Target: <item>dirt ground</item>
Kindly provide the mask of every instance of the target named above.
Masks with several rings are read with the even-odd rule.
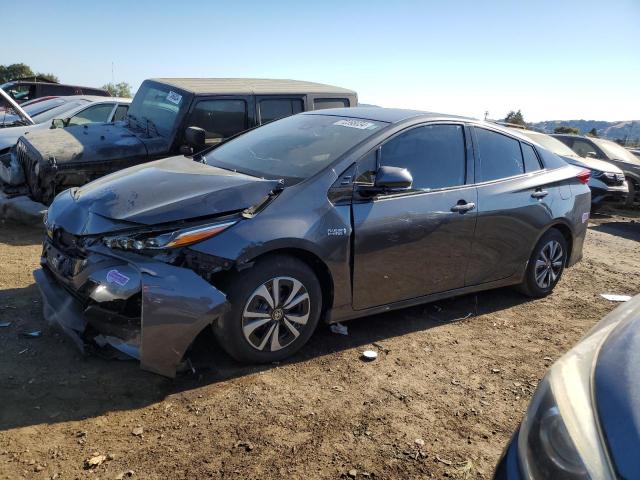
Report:
[[[65,336],[43,322],[39,297],[30,273],[38,265],[40,232],[9,224],[0,225],[0,322],[13,322],[9,327],[0,327],[0,479],[146,478],[351,478],[488,478],[546,369],[599,319],[617,305],[599,297],[599,293],[640,293],[640,214],[599,215],[591,220],[582,263],[567,271],[553,296],[532,302],[507,288],[348,322],[349,336],[336,335],[322,325],[302,353],[282,364],[257,367],[239,366],[217,349],[211,336],[200,337],[191,355],[196,371],[173,381],[139,370],[137,363],[81,356]],[[378,360],[367,364],[358,358],[364,349],[379,350]],[[85,460],[102,455],[103,464],[85,470]],[[42,329],[40,338],[26,338],[20,333]]]

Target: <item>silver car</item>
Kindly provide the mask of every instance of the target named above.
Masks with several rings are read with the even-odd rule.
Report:
[[[121,120],[126,116],[131,99],[124,98],[77,95],[79,96],[56,97],[22,106],[25,114],[14,108],[14,114],[4,115],[3,122],[4,128],[0,128],[0,181],[13,186],[24,183],[24,175],[19,165],[13,163],[9,153],[20,137],[28,135],[33,132],[56,128],[93,123],[103,123]]]
[[[596,210],[605,204],[620,205],[624,203],[628,193],[628,185],[623,171],[612,163],[597,159],[580,156],[561,141],[549,135],[531,130],[517,129],[522,134],[556,154],[560,156],[568,163],[591,171],[591,177],[588,184],[592,194],[591,200],[592,210]]]

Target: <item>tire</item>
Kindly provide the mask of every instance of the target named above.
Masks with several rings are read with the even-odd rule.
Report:
[[[545,233],[540,239],[534,248],[526,268],[524,281],[520,286],[520,291],[526,295],[533,298],[541,298],[550,294],[553,290],[559,281],[566,265],[568,248],[567,243],[563,235],[557,229],[553,228]],[[556,248],[561,248],[560,253]]]
[[[293,257],[285,255],[271,255],[258,260],[252,268],[239,272],[228,279],[225,283],[225,292],[230,303],[230,309],[212,328],[220,346],[231,356],[240,362],[249,363],[268,363],[281,360],[295,353],[306,343],[313,333],[318,323],[322,309],[322,296],[320,284],[312,269],[305,263]],[[273,295],[275,284],[279,287],[277,296]]]
[[[635,202],[636,197],[639,193],[635,182],[632,178],[628,177],[626,179],[628,186],[628,192],[626,200],[624,204],[624,208],[632,208]]]

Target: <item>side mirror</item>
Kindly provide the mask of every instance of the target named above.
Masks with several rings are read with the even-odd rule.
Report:
[[[59,128],[65,128],[69,123],[69,118],[64,119],[58,118],[56,118],[52,120],[51,127],[52,129]]]
[[[360,190],[370,194],[388,193],[401,192],[409,190],[412,187],[413,179],[409,171],[404,168],[388,166],[381,166],[377,171],[374,184],[361,186]]]
[[[195,126],[191,126],[185,129],[185,141],[187,145],[193,148],[194,152],[197,152],[204,149],[206,137],[204,129]]]

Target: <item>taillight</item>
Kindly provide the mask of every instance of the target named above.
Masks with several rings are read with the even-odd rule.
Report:
[[[589,181],[591,176],[591,171],[587,169],[582,169],[576,176],[577,180],[581,183],[584,184],[588,184]]]

